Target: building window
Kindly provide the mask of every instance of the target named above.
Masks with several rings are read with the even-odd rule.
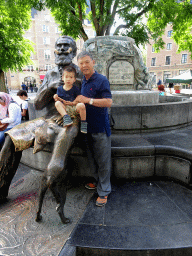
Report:
[[[182,54],[181,64],[182,63],[187,63],[187,54]]]
[[[48,37],[44,37],[43,39],[43,43],[47,45],[48,44],[50,44],[50,38]]]
[[[167,37],[171,37],[172,36],[172,32],[174,31],[170,30],[167,32]]]
[[[55,33],[61,33],[58,26],[56,26],[55,29]]]
[[[188,70],[179,70],[179,75],[180,75]]]
[[[155,52],[155,49],[153,45],[152,48],[152,52]]]
[[[166,61],[165,65],[170,65],[171,63],[171,56],[166,56]]]
[[[46,64],[45,67],[46,71],[51,70],[51,65],[50,64]]]
[[[24,36],[24,38],[31,41],[31,36]]]
[[[45,16],[45,21],[50,21],[50,15],[45,15],[44,18]]]
[[[29,71],[33,71],[34,69],[33,70],[33,65],[29,65],[28,67],[27,65],[27,70]]]
[[[172,43],[167,43],[167,50],[171,50],[172,48]]]
[[[43,32],[49,32],[49,26],[43,25]]]
[[[49,49],[45,49],[47,50],[44,50],[44,53],[45,59],[50,59],[51,57],[51,53]]]
[[[92,22],[87,19],[84,19],[86,20],[83,20],[83,24],[86,25],[92,24],[90,23]]]
[[[156,84],[156,78],[157,80],[156,75],[156,73],[154,72],[150,72],[150,74],[152,78],[152,83],[155,84]]]
[[[85,33],[89,36],[90,36],[91,32],[89,29],[85,29]]]
[[[156,64],[156,58],[152,58],[151,62],[151,66],[155,66]]]
[[[172,76],[172,75],[170,71],[164,71],[163,78],[163,82],[165,83],[167,78],[173,77]]]

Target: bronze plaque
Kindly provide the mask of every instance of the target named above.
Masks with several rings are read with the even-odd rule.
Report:
[[[110,84],[122,85],[127,84],[133,84],[134,82],[134,69],[132,65],[129,62],[125,61],[118,60],[114,62],[113,62],[109,68],[109,78]]]

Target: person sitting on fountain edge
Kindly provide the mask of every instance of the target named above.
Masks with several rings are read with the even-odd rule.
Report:
[[[21,105],[20,103],[21,110],[22,120],[25,121],[29,120],[28,104],[29,99],[28,96],[27,92],[24,90],[19,90],[19,92],[17,94],[22,101]]]
[[[62,126],[66,127],[69,126],[73,124],[73,122],[69,114],[68,115],[68,110],[70,113],[70,107],[74,108],[71,110],[76,110],[78,114],[79,113],[81,120],[81,132],[83,133],[87,133],[86,111],[85,104],[83,103],[75,103],[75,100],[78,95],[80,95],[80,91],[79,88],[74,85],[73,85],[76,80],[76,71],[73,67],[69,66],[65,68],[63,72],[62,79],[64,81],[64,85],[59,86],[57,90],[57,92],[53,97],[56,102],[55,101],[55,106],[57,110],[63,117],[63,121],[64,125]]]

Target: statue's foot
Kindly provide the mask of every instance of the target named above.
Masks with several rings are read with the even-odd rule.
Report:
[[[35,221],[38,222],[42,221],[42,216],[39,214],[37,214]]]
[[[4,191],[1,187],[0,194],[0,201],[6,201],[7,200],[8,192],[8,191],[4,189]]]
[[[63,224],[67,224],[71,222],[70,219],[65,217],[63,211],[62,207],[59,205],[60,206],[56,207],[56,211],[57,211],[60,217],[61,221]]]
[[[9,201],[7,197],[0,196],[0,204],[3,204]]]
[[[72,223],[71,222],[69,218],[65,218],[65,220],[61,222],[64,224]]]

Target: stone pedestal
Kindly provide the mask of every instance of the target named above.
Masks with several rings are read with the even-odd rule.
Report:
[[[129,90],[136,90],[140,88],[145,89],[151,89],[152,82],[152,78],[149,73],[143,61],[142,55],[140,50],[136,45],[134,39],[124,36],[97,36],[99,37],[92,38],[88,40],[84,43],[84,50],[90,52],[93,57],[95,61],[95,70],[99,73],[107,77],[111,85],[112,90],[118,90],[118,87],[122,89]]]

